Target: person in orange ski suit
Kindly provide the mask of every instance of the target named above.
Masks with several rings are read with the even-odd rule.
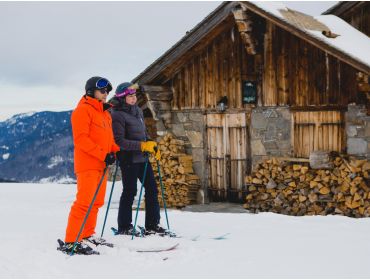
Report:
[[[74,169],[77,179],[77,193],[76,198],[71,208],[69,215],[65,238],[65,246],[64,250],[71,252],[72,248],[99,183],[103,175],[105,167],[114,163],[116,156],[116,152],[120,151],[120,147],[115,143],[112,128],[112,120],[109,111],[110,105],[106,102],[107,96],[113,87],[107,79],[100,77],[92,77],[86,83],[85,89],[86,93],[79,102],[71,117],[74,148]],[[99,207],[103,206],[106,189],[107,179],[107,173],[102,182],[101,186],[86,222],[75,249],[75,254],[91,254],[94,250],[89,246],[89,242],[93,244],[98,245],[106,241],[94,236]]]

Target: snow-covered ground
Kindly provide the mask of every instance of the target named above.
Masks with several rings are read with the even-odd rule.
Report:
[[[56,250],[57,245],[56,238],[63,238],[69,210],[75,194],[75,185],[49,184],[0,184],[0,278],[165,278],[202,278],[293,277],[316,277],[357,278],[370,277],[370,219],[353,219],[339,216],[317,217],[292,217],[267,213],[257,215],[240,213],[239,214],[197,213],[174,210],[169,211],[170,225],[183,239],[170,239],[157,237],[131,240],[121,236],[113,236],[109,228],[116,225],[117,209],[121,186],[120,181],[116,188],[105,235],[108,240],[116,244],[116,248],[98,248],[102,255],[97,256],[77,256],[69,257]],[[137,248],[149,248],[167,246],[179,242],[180,244],[176,251],[157,253],[139,253],[131,250]],[[105,208],[101,210],[97,229],[99,234],[103,223]],[[228,233],[225,240],[212,239]],[[140,223],[143,224],[144,213],[140,212]],[[107,197],[110,189],[109,184]]]

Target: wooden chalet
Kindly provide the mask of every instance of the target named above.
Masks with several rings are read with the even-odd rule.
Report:
[[[370,158],[370,117],[367,112],[370,66],[370,38],[334,15],[323,15],[314,17],[289,9],[277,2],[224,2],[188,33],[183,38],[149,66],[132,81],[142,85],[143,93],[139,98],[140,105],[144,110],[147,123],[154,138],[170,132],[186,142],[186,152],[192,156],[194,170],[201,179],[203,189],[211,200],[233,200],[241,197],[245,175],[251,171],[257,162],[270,157],[290,157],[307,158],[313,150],[325,150],[351,153],[360,157]],[[361,79],[362,91],[358,90]]]

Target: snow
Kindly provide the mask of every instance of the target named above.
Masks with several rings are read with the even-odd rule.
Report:
[[[350,25],[340,18],[336,16],[332,15],[321,15],[314,18],[323,23],[330,29],[332,33],[339,34],[340,36],[333,38],[329,38],[325,36],[320,32],[316,31],[308,30],[308,32],[312,34],[319,39],[332,46],[348,54],[354,58],[366,64],[370,67],[370,38]]]
[[[250,1],[254,4],[265,11],[277,17],[282,17],[282,14],[278,11],[281,10],[288,10],[288,9],[284,4],[284,3],[276,1],[272,2],[273,1],[263,1],[265,2],[259,1]]]
[[[117,182],[104,236],[111,242],[117,244],[115,248],[96,248],[101,252],[101,256],[77,256],[69,257],[56,250],[58,237],[63,239],[70,206],[75,197],[76,185],[40,184],[0,184],[0,207],[1,219],[0,242],[0,274],[2,278],[186,278],[194,277],[199,278],[289,278],[293,277],[300,278],[366,278],[370,277],[370,270],[368,263],[370,256],[370,219],[355,219],[339,216],[293,217],[267,213],[258,214],[236,213],[198,213],[175,210],[168,211],[171,228],[184,237],[179,239],[153,237],[131,241],[129,237],[113,236],[108,228],[116,225],[117,208],[122,184]],[[131,250],[141,248],[155,248],[172,245],[177,242],[181,243],[175,251],[156,253],[139,253]],[[100,212],[97,229],[100,234],[105,212],[105,205]],[[139,213],[139,223],[143,224],[144,212]],[[216,240],[212,238],[227,234],[224,240]],[[109,183],[106,199],[111,190]],[[165,220],[162,212],[162,225]]]
[[[335,38],[329,38],[320,33],[322,32],[300,28],[301,30],[346,54],[370,67],[370,38],[350,25],[340,18],[334,15],[320,15],[313,18],[324,24],[329,28],[331,32],[339,35],[341,35]],[[279,11],[289,9],[281,2],[269,2],[251,1],[253,4],[281,20],[290,24]],[[293,25],[297,28],[300,27]]]
[[[64,177],[56,176],[53,176],[49,177],[43,178],[38,181],[33,180],[33,182],[39,182],[41,184],[53,183],[60,184],[67,184],[72,183],[76,181],[75,179],[68,176],[62,176]]]
[[[53,168],[59,164],[63,162],[63,158],[60,156],[55,156],[51,157],[49,161],[49,165],[47,167],[48,169],[52,169]]]
[[[10,154],[8,153],[2,155],[3,160],[7,160],[9,158]]]
[[[12,125],[18,122],[20,121],[18,120],[25,118],[25,117],[29,117],[35,114],[37,112],[35,111],[32,111],[24,113],[14,115],[14,116],[4,121],[9,125]]]

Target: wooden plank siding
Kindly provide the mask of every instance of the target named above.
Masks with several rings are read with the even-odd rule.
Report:
[[[344,152],[345,144],[344,119],[344,113],[340,111],[312,111],[308,112],[293,112],[293,142],[294,156],[308,158],[311,151],[320,150]]]
[[[357,97],[355,82],[356,70],[330,55],[289,33],[275,26],[271,23],[267,23],[266,32],[264,43],[264,50],[263,95],[263,106],[289,105],[293,107],[302,107],[302,109],[311,106],[347,106],[349,100],[355,102]]]
[[[173,110],[194,109],[215,109],[217,103],[222,96],[227,96],[229,109],[242,109],[248,107],[242,103],[242,80],[249,80],[256,81],[259,95],[260,105],[265,106],[290,106],[305,109],[316,106],[331,106],[346,107],[349,102],[357,102],[357,92],[354,86],[356,78],[356,70],[350,66],[271,23],[266,21],[266,32],[262,43],[263,47],[263,53],[255,55],[248,55],[235,25],[218,35],[197,54],[185,64],[172,76],[171,81],[174,93],[172,104]]]
[[[217,103],[221,97],[227,96],[229,100],[229,107],[234,108],[243,108],[242,102],[241,89],[242,73],[247,73],[247,63],[243,63],[246,59],[245,47],[243,47],[239,33],[234,26],[232,28],[216,37],[199,55],[195,55],[192,60],[185,64],[172,78],[172,85],[175,92],[172,107],[178,110],[199,108],[206,109],[215,109]]]

